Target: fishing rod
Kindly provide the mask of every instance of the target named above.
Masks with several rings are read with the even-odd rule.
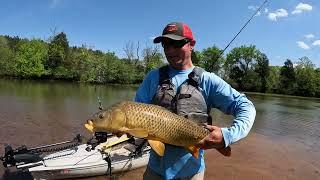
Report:
[[[242,31],[247,25],[256,15],[267,2],[269,0],[265,0],[256,11],[251,17],[243,26],[239,31],[228,44],[219,54],[218,58],[216,59],[219,59],[225,51],[236,38]]]

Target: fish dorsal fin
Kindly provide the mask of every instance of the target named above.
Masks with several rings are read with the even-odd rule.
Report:
[[[165,147],[164,143],[163,143],[159,141],[153,140],[148,140],[148,142],[151,147],[159,156],[163,156],[164,155]]]
[[[148,131],[144,129],[141,128],[131,129],[123,127],[123,128],[120,129],[120,131],[124,132],[136,137],[140,138],[144,138],[148,137]]]
[[[198,158],[199,156],[199,150],[201,149],[195,146],[190,146],[185,148],[191,153],[193,157]]]

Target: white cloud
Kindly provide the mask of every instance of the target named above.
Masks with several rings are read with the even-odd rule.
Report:
[[[308,34],[303,36],[307,39],[312,39],[316,37],[312,34]]]
[[[280,8],[282,9],[279,9],[275,11],[268,14],[268,18],[272,21],[277,21],[278,18],[282,17],[286,17],[288,16],[288,12],[284,9]]]
[[[256,6],[248,6],[249,11],[250,10],[255,11],[260,7]],[[256,16],[260,16],[261,14],[260,10],[259,12],[257,12]]]
[[[266,7],[264,10],[262,9],[261,8],[259,12],[257,12],[256,16],[260,16],[263,12],[263,14],[267,14],[268,13],[268,9]],[[248,6],[248,9],[254,11],[258,10],[259,6],[254,6],[250,5],[252,6]]]
[[[291,12],[293,13],[291,14],[299,14],[305,11],[311,11],[312,10],[312,6],[308,4],[300,3],[295,7],[295,10]]]
[[[311,48],[307,45],[307,44],[302,41],[297,41],[298,46],[303,49],[307,49],[306,50]]]
[[[249,9],[254,11],[258,9],[258,6],[248,6],[248,10]]]
[[[315,46],[320,46],[320,40],[317,40],[313,42],[312,45]]]

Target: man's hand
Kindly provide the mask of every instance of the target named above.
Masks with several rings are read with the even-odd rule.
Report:
[[[225,148],[225,144],[222,132],[220,127],[216,126],[207,125],[206,127],[211,133],[203,139],[197,143],[199,144],[195,145],[199,147],[202,149],[213,149],[211,148],[220,149]]]

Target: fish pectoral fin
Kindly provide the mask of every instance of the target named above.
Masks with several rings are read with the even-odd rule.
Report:
[[[225,156],[230,157],[231,155],[231,147],[229,146],[225,148],[222,148],[216,150]]]
[[[153,140],[148,140],[148,142],[151,147],[159,156],[163,156],[164,154],[165,148],[165,144],[159,141]]]
[[[198,158],[199,156],[199,152],[200,148],[195,146],[190,146],[185,148],[191,153],[193,157]]]
[[[123,128],[120,129],[120,131],[124,132],[136,137],[140,138],[144,138],[148,137],[148,131],[144,129],[141,128],[131,129],[123,127]]]

